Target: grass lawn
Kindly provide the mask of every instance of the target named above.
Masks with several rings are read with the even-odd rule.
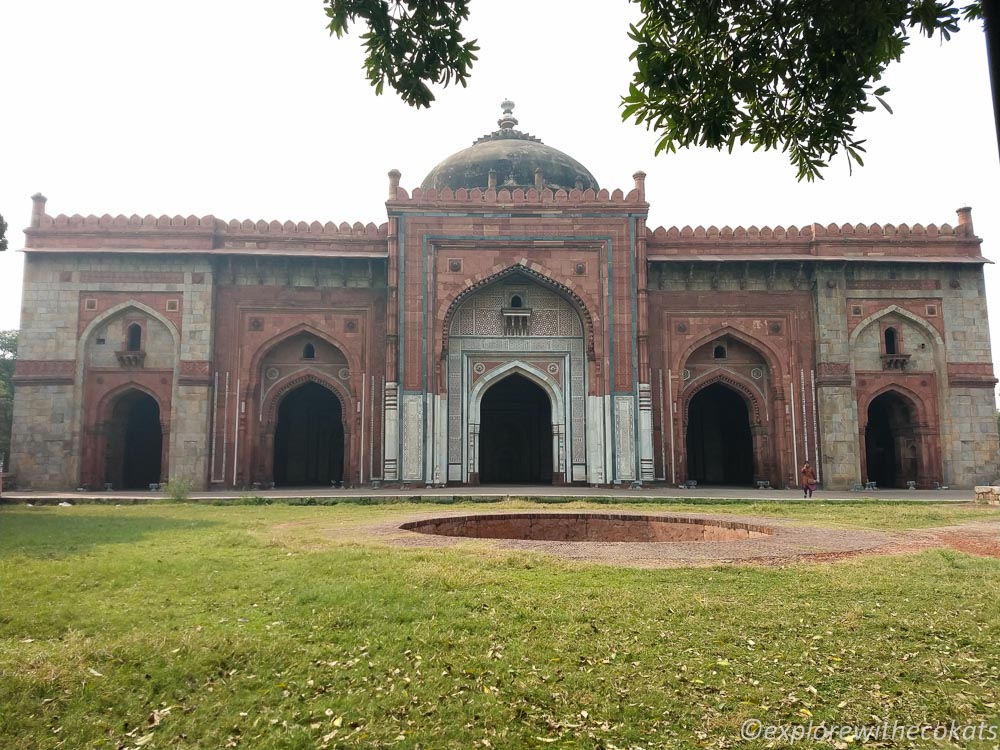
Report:
[[[358,524],[417,509],[417,505],[223,506],[167,503],[143,506],[1,507],[0,512],[0,749],[9,750],[56,748],[533,748],[707,748],[789,746],[788,742],[743,741],[739,729],[747,718],[777,725],[858,724],[1000,725],[1000,561],[947,551],[792,566],[635,570],[584,565],[541,556],[460,549],[407,549],[373,545],[319,545],[310,522]],[[1000,513],[946,504],[643,504],[641,508],[772,515],[809,522],[887,529],[941,525]],[[880,742],[803,740],[794,747],[996,747],[1000,741],[890,739]],[[299,523],[302,533],[272,535],[274,525]],[[479,508],[485,510],[525,506],[518,502]]]

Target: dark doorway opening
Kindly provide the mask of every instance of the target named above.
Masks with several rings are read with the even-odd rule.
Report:
[[[522,483],[551,484],[553,469],[551,411],[551,403],[548,395],[541,387],[521,375],[512,374],[489,388],[482,398],[480,414],[480,449],[479,460],[480,482],[499,484]]]
[[[868,420],[865,430],[867,480],[876,482],[877,486],[886,488],[905,487],[908,480],[917,482],[918,476],[917,443],[910,404],[897,393],[889,391],[874,398],[868,408]]]
[[[328,389],[314,382],[297,387],[283,398],[278,409],[278,419],[275,433],[273,475],[277,486],[329,486],[333,483],[342,483],[344,470],[344,433],[340,400]]]
[[[148,485],[161,482],[163,438],[159,405],[153,397],[140,391],[131,390],[118,398],[112,409],[106,479],[115,489],[148,489]]]
[[[704,484],[721,485],[752,485],[754,477],[753,442],[747,405],[743,398],[734,390],[720,383],[715,383],[699,391],[691,400],[688,411],[688,422],[686,439],[688,478]]]

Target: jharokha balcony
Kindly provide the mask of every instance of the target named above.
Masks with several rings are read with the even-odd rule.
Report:
[[[145,351],[116,351],[116,357],[121,367],[131,369],[142,368],[144,363],[145,355]]]
[[[911,355],[902,353],[897,353],[893,354],[881,354],[882,370],[905,370]]]

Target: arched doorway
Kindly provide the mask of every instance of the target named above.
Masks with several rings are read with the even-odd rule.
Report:
[[[733,389],[721,383],[714,383],[699,391],[689,403],[686,440],[687,456],[687,477],[700,483],[716,485],[752,485],[754,477],[753,441],[747,405],[742,396]]]
[[[544,389],[527,378],[515,373],[504,378],[489,388],[483,396],[480,409],[480,438],[479,467],[481,483],[524,483],[551,484],[553,468],[551,410],[551,401]]]
[[[163,438],[159,405],[153,397],[139,390],[129,390],[115,401],[111,413],[106,472],[106,479],[115,489],[147,489],[150,484],[159,483],[161,479]]]
[[[326,486],[343,481],[344,465],[344,433],[341,403],[335,394],[325,387],[315,382],[308,382],[294,389],[284,396],[279,406],[275,432],[273,474],[277,486]]]
[[[865,433],[865,444],[867,479],[875,482],[880,487],[905,487],[907,481],[918,481],[919,473],[918,449],[912,405],[899,394],[893,391],[887,391],[873,399],[869,405]]]

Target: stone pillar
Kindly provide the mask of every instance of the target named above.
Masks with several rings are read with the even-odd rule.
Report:
[[[653,481],[655,477],[655,472],[653,451],[652,410],[652,401],[651,388],[649,384],[639,383],[639,417],[640,481]]]
[[[553,464],[552,483],[555,485],[562,485],[567,484],[565,442],[565,424],[561,421],[552,425],[552,448]]]
[[[398,449],[399,427],[398,400],[398,384],[394,382],[385,382],[383,412],[384,416],[383,477],[384,482],[399,482],[398,466],[399,462]]]
[[[480,485],[479,476],[480,476],[478,459],[479,451],[479,423],[470,423],[468,427],[468,463],[467,467],[468,483],[475,486]]]
[[[610,436],[606,427],[606,412],[607,398],[600,396],[588,395],[587,400],[587,415],[586,422],[588,455],[587,460],[588,483],[595,486],[606,484],[606,458],[610,444]]]
[[[820,472],[824,486],[828,488],[846,488],[860,480],[861,473],[860,442],[858,438],[859,418],[851,373],[847,311],[844,299],[846,283],[843,267],[821,266],[816,270],[816,328],[824,334],[816,336],[817,377],[816,381],[817,419],[820,429],[821,461]]]
[[[611,479],[614,484],[638,480],[636,473],[636,447],[635,434],[636,416],[634,412],[634,398],[630,395],[615,395],[613,409],[613,429],[615,452],[614,472]]]
[[[203,489],[206,485],[208,474],[208,462],[207,437],[209,432],[211,405],[211,384],[185,384],[178,385],[176,397],[172,401],[173,414],[170,423],[174,426],[169,435],[164,433],[165,446],[171,439],[169,472],[167,464],[163,463],[163,471],[169,479],[183,479],[189,481],[195,489]]]
[[[425,469],[424,462],[426,441],[424,432],[425,398],[424,393],[403,391],[400,395],[399,414],[399,427],[402,437],[402,453],[399,457],[399,474],[401,482],[422,482],[425,478]]]
[[[23,488],[62,490],[76,486],[78,481],[78,466],[70,417],[75,410],[74,387],[70,384],[49,385],[19,382],[15,371],[15,395],[13,409],[11,449],[9,458],[8,471],[16,476],[19,486]]]

